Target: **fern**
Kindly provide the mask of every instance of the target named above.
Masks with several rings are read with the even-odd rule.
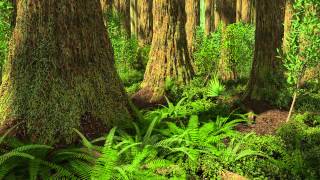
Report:
[[[208,97],[215,97],[219,96],[225,91],[225,87],[224,85],[220,83],[220,82],[216,75],[211,81],[210,79],[210,81],[207,88],[208,89],[207,92]]]

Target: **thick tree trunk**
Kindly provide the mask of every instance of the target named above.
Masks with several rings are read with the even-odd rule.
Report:
[[[254,60],[252,68],[250,80],[248,85],[247,94],[246,98],[249,100],[266,101],[277,98],[277,94],[281,86],[283,78],[282,71],[281,62],[277,57],[277,49],[281,49],[282,44],[283,32],[284,11],[285,1],[283,0],[275,0],[271,1],[261,0],[257,0],[256,3],[257,13],[256,34],[255,47]]]
[[[196,30],[197,28],[200,24],[200,0],[186,0],[185,9],[186,14],[187,18],[186,23],[185,29],[186,27],[186,32],[188,47],[190,53],[192,53],[194,50],[194,43],[196,36]]]
[[[137,0],[137,11],[138,11],[137,15],[138,19],[136,23],[137,23],[138,27],[137,26],[138,32],[138,39],[140,44],[143,45],[147,44],[151,44],[152,38],[153,32],[152,34],[153,22],[153,18],[152,9],[153,1],[147,0]]]
[[[205,0],[205,31],[206,35],[207,35],[214,31],[215,27],[214,13],[215,5],[215,1],[213,0]]]
[[[251,1],[249,0],[237,0],[236,13],[236,21],[238,22],[242,21],[240,22],[250,23],[251,13]]]
[[[291,23],[293,16],[293,4],[292,0],[286,0],[285,14],[284,25],[284,33],[283,44],[283,48],[284,52],[287,52],[289,47],[289,43],[288,39],[290,31]]]
[[[121,17],[122,25],[124,28],[128,36],[132,35],[131,34],[131,28],[130,11],[130,0],[113,0],[113,6],[114,10],[116,10],[119,14],[120,12]]]
[[[126,127],[131,118],[128,99],[115,69],[113,55],[109,40],[103,22],[101,6],[98,0],[57,0],[35,1],[29,0],[25,1],[18,1],[17,7],[18,11],[17,23],[11,40],[9,57],[5,68],[3,84],[0,88],[0,112],[1,134],[14,125],[19,124],[13,135],[22,138],[30,138],[33,142],[51,144],[73,142],[77,137],[73,132],[72,128],[80,129],[87,137],[99,137],[106,133],[107,129],[114,125]]]
[[[153,24],[153,30],[154,34],[152,44],[151,46],[150,59],[147,66],[141,90],[134,95],[133,99],[136,104],[141,107],[142,106],[156,104],[163,102],[165,90],[165,82],[168,77],[178,84],[185,84],[190,81],[194,73],[188,51],[187,44],[185,26],[186,21],[185,6],[184,1],[158,0],[154,0],[153,5],[153,13],[154,17]]]
[[[214,25],[216,29],[220,24],[221,22],[221,15],[220,17],[221,13],[221,6],[222,0],[215,0],[215,4],[214,17]]]

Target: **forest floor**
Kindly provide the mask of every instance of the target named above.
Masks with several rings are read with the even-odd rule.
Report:
[[[253,124],[245,125],[247,124],[239,124],[235,129],[241,132],[255,132],[256,134],[263,135],[272,135],[276,133],[277,129],[281,127],[286,121],[288,115],[288,111],[285,111],[277,109],[273,109],[262,112],[256,115],[255,120]]]

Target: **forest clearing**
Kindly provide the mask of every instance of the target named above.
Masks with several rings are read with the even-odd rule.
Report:
[[[42,180],[51,179],[116,180],[166,179],[197,180],[208,179],[237,180],[256,179],[313,180],[320,179],[320,0],[0,0],[0,180]]]

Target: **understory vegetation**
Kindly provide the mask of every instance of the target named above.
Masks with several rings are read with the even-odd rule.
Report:
[[[32,180],[43,179],[92,179],[96,180],[121,179],[127,180],[154,179],[226,179],[239,175],[251,179],[320,179],[320,75],[319,71],[320,59],[319,49],[320,45],[319,33],[320,21],[316,14],[311,13],[301,18],[298,13],[292,23],[292,33],[289,39],[291,49],[286,53],[279,51],[279,61],[283,61],[287,80],[279,99],[274,99],[273,107],[285,111],[289,110],[292,96],[297,93],[293,114],[289,122],[283,124],[271,133],[263,133],[242,131],[240,127],[249,128],[255,125],[257,115],[241,105],[241,97],[245,92],[254,59],[255,26],[241,22],[230,24],[225,29],[221,26],[207,36],[203,27],[198,27],[194,43],[195,51],[192,56],[195,76],[188,85],[178,86],[170,78],[166,79],[166,104],[158,107],[138,110],[136,119],[132,123],[130,132],[114,127],[102,137],[91,140],[76,129],[72,130],[81,140],[71,146],[51,146],[29,142],[10,137],[10,133],[20,124],[16,125],[0,137],[0,179],[13,180],[28,179]],[[114,12],[105,13],[108,24],[107,30],[112,44],[117,71],[129,95],[135,94],[140,88],[140,84],[144,77],[150,49],[149,45],[141,46],[135,36],[128,37],[121,24],[121,14]],[[9,19],[11,6],[7,3],[0,1],[0,74],[6,57],[11,31]],[[295,7],[299,12],[308,7],[308,3],[315,3],[319,9],[319,3],[311,0],[297,0]],[[299,49],[300,43],[308,43],[307,49]]]

